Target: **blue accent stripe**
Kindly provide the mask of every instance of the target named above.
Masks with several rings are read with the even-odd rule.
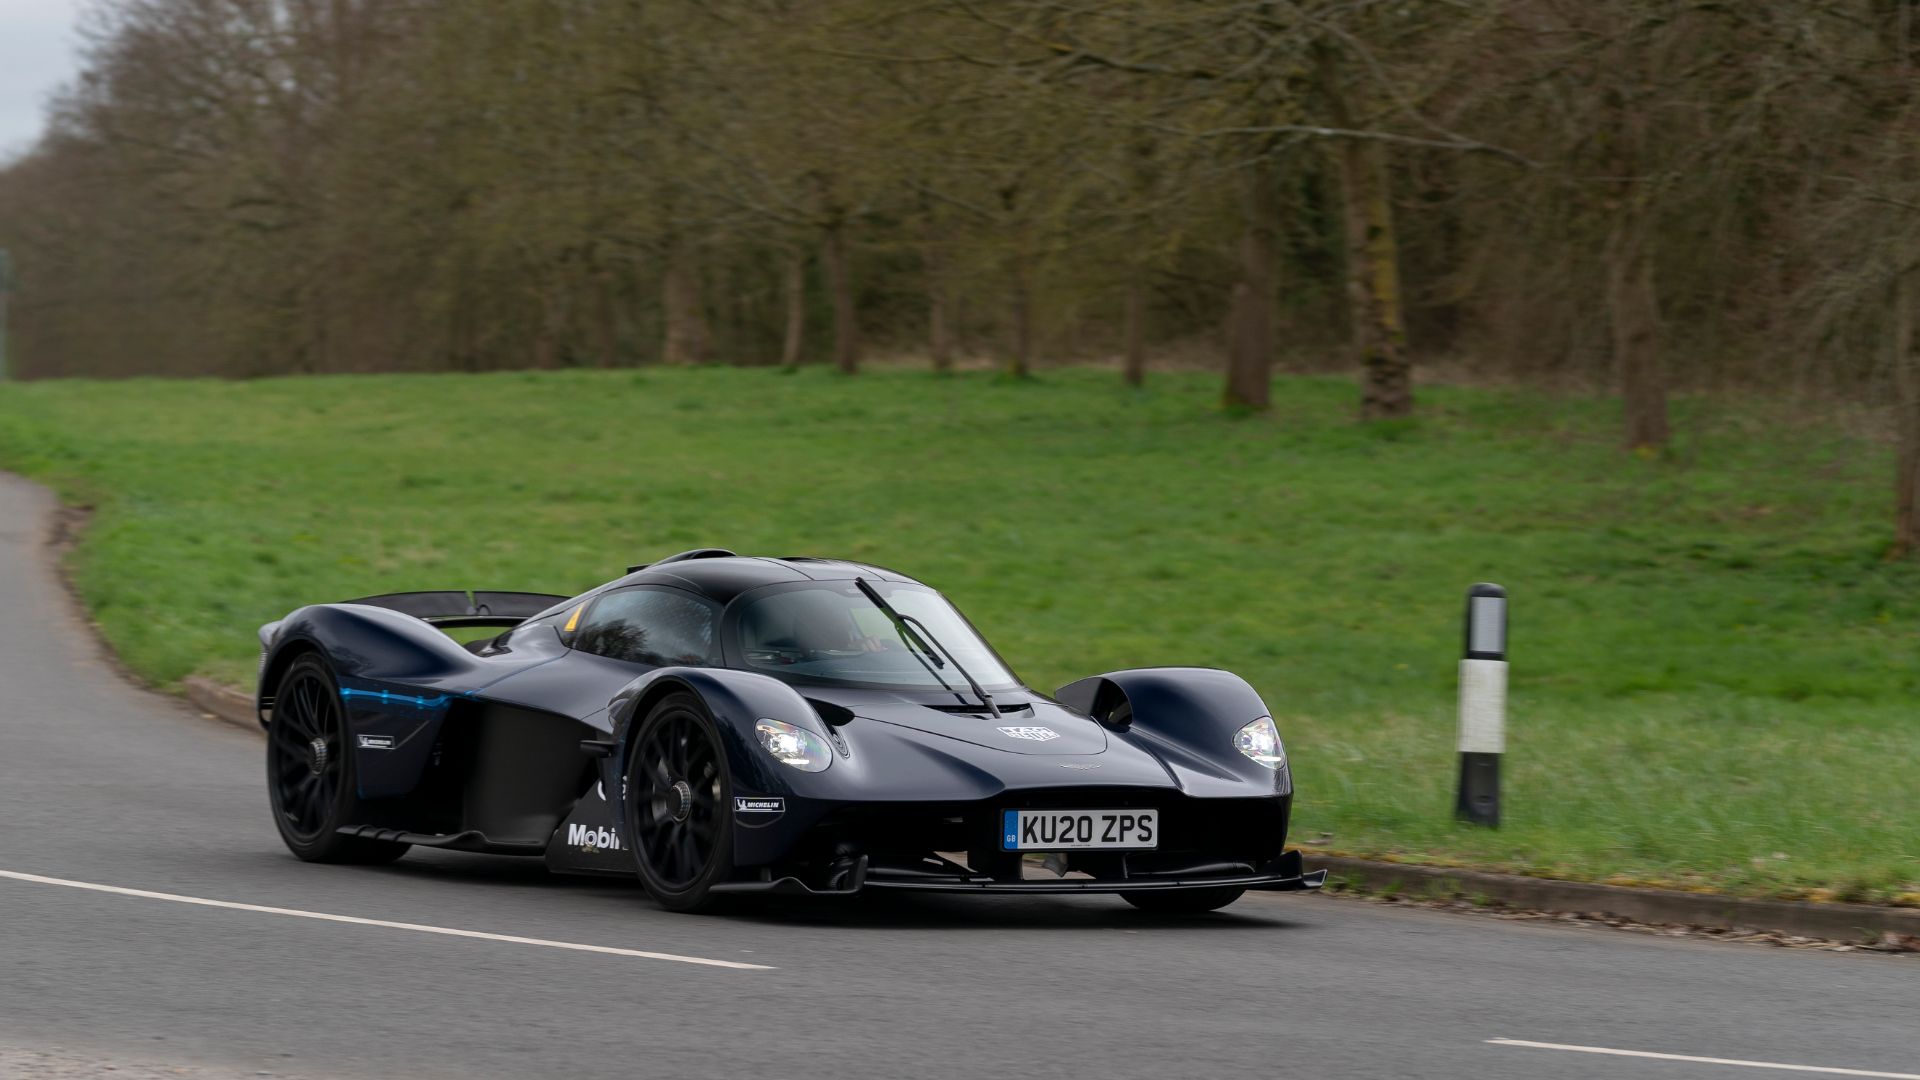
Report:
[[[448,695],[442,694],[431,697],[408,695],[382,690],[377,691],[342,688],[340,692],[344,699],[362,698],[386,704],[396,704],[407,705],[423,708],[438,708],[448,703],[451,699]]]

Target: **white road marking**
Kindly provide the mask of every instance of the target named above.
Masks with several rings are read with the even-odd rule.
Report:
[[[1865,1070],[1847,1068],[1803,1065],[1640,1051],[1500,1038],[1485,1040],[1489,1044],[1576,1052],[1605,1055],[1790,1071],[1877,1078],[1888,1080],[1920,1080],[1920,1074]]]
[[[226,901],[84,882],[12,871],[0,870],[0,878],[110,894],[222,909],[296,917],[330,922],[405,930],[446,936],[682,963],[731,969],[760,971],[774,970],[773,966],[692,956],[491,933],[461,929]]]

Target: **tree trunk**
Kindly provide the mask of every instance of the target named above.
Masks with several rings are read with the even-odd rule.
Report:
[[[355,21],[352,0],[329,0],[329,17],[337,104],[344,108],[350,103],[355,87],[355,43],[352,25]]]
[[[614,293],[613,273],[604,270],[595,275],[595,320],[598,339],[598,365],[603,368],[618,367],[619,340],[618,323]]]
[[[1920,542],[1920,360],[1914,353],[1914,270],[1906,270],[1898,274],[1890,290],[1890,360],[1896,394],[1896,422],[1898,438],[1894,539],[1888,558],[1904,558],[1913,554]]]
[[[1434,255],[1431,263],[1439,272],[1443,290],[1429,302],[1427,315],[1421,320],[1420,336],[1427,354],[1451,354],[1457,350],[1465,317],[1466,290],[1463,286],[1463,270],[1468,254],[1463,215],[1458,204],[1460,195],[1459,154],[1437,154],[1427,165],[1428,182],[1421,196],[1420,216],[1433,223]]]
[[[844,225],[836,220],[825,228],[822,243],[822,259],[831,297],[834,316],[834,363],[840,373],[855,374],[859,370],[860,346],[857,310],[845,247]]]
[[[1897,73],[1903,81],[1910,73],[1920,41],[1916,41],[1915,11],[1912,0],[1873,0],[1871,17],[1882,47],[1893,62]]]
[[[475,322],[471,309],[472,305],[470,287],[466,279],[465,263],[456,261],[457,270],[447,308],[448,320],[447,337],[450,366],[456,370],[472,372],[481,370]]]
[[[1124,303],[1123,379],[1127,385],[1137,387],[1143,386],[1146,363],[1145,348],[1145,321],[1146,287],[1137,268],[1127,282]]]
[[[1611,191],[1609,228],[1603,252],[1613,357],[1623,402],[1624,444],[1631,451],[1645,451],[1663,448],[1670,439],[1666,377],[1662,353],[1659,303],[1653,275],[1653,221],[1659,181],[1644,174],[1649,121],[1643,107],[1626,94],[1617,92],[1608,97],[1610,152],[1606,167],[1615,180]],[[1632,53],[1617,60],[1639,81],[1645,79],[1646,56]]]
[[[557,344],[551,333],[543,328],[536,338],[534,345],[533,360],[535,369],[546,370],[557,368]]]
[[[1016,254],[1009,269],[1008,278],[1011,288],[1010,305],[1012,337],[1010,355],[1005,369],[1007,374],[1016,378],[1025,378],[1030,375],[1032,354],[1032,289],[1030,260],[1022,254]]]
[[[1661,354],[1658,299],[1654,283],[1646,210],[1638,193],[1627,193],[1615,210],[1605,253],[1607,301],[1611,322],[1612,346],[1623,402],[1626,447],[1632,450],[1663,448],[1670,438],[1665,370]]]
[[[1391,185],[1384,145],[1375,140],[1347,138],[1339,141],[1338,154],[1351,337],[1362,375],[1361,417],[1365,421],[1409,416],[1413,410],[1411,363],[1407,353],[1398,265],[1398,245],[1392,210]],[[1334,127],[1351,129],[1364,125],[1351,109],[1333,50],[1324,46],[1317,53],[1317,72]]]
[[[1390,182],[1384,146],[1374,141],[1348,140],[1346,158],[1352,179],[1346,187],[1351,300],[1354,306],[1354,336],[1363,371],[1361,418],[1371,420],[1405,417],[1413,413],[1411,362],[1407,352],[1398,264],[1397,238],[1393,219]]]
[[[781,359],[782,366],[791,369],[801,364],[805,319],[805,252],[797,246],[788,252],[783,284],[786,310]]]
[[[558,369],[562,364],[562,350],[567,338],[566,332],[569,325],[569,305],[570,293],[549,275],[547,282],[541,286],[538,295],[540,310],[539,326],[533,345],[533,362],[535,367],[542,370]]]
[[[1229,315],[1227,368],[1223,404],[1230,409],[1264,410],[1270,407],[1274,325],[1274,270],[1277,229],[1271,167],[1264,161],[1249,169],[1245,194],[1244,231],[1240,245],[1241,279],[1235,286]]]
[[[943,254],[935,248],[929,247],[924,255],[929,307],[929,346],[933,370],[937,373],[951,373],[953,366],[953,348],[949,290],[946,264]]]
[[[710,360],[712,353],[711,337],[705,310],[698,270],[691,252],[683,240],[676,238],[668,243],[663,284],[664,336],[662,361],[669,364],[700,364]]]

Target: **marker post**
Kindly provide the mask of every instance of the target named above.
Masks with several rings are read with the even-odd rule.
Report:
[[[1459,675],[1459,775],[1455,815],[1462,821],[1497,828],[1500,821],[1500,761],[1505,749],[1505,720],[1508,672],[1506,653],[1507,599],[1503,587],[1483,582],[1468,589],[1464,629],[1464,646]]]

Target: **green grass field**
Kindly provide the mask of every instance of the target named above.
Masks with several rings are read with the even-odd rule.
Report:
[[[1920,567],[1883,561],[1891,463],[1885,449],[1826,427],[1785,425],[1764,413],[1682,404],[1674,453],[1647,460],[1617,450],[1614,406],[1506,392],[1429,388],[1417,422],[1366,427],[1353,423],[1354,389],[1344,380],[1282,379],[1271,416],[1222,416],[1212,375],[1167,375],[1132,393],[1110,372],[1063,369],[1027,383],[883,370],[857,377],[720,368],[573,373],[0,385],[0,465],[40,479],[98,512],[72,562],[80,589],[125,662],[161,685],[199,671],[243,686],[252,675],[256,626],[301,604],[400,589],[475,586],[575,592],[643,560],[692,546],[859,557],[913,572],[949,592],[1032,685],[1045,689],[1102,669],[1194,663],[1238,670],[1265,695],[1288,741],[1301,791],[1295,836],[1330,851],[1746,893],[1920,901]],[[1478,579],[1504,583],[1514,599],[1506,828],[1485,832],[1451,822],[1455,676],[1463,589]]]

